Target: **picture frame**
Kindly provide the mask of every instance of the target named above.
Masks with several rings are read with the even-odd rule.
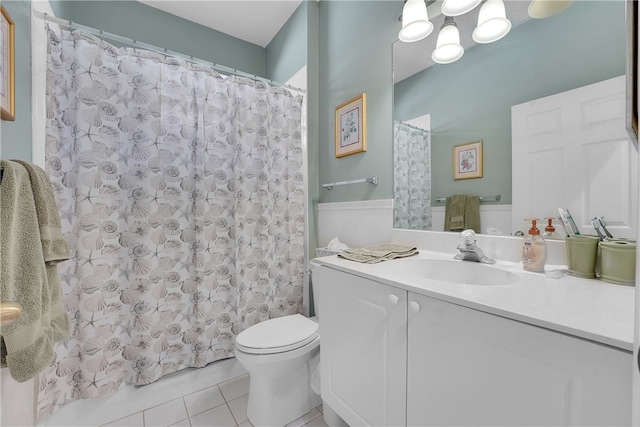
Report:
[[[453,160],[454,180],[470,179],[475,178],[481,178],[483,175],[483,165],[482,140],[454,146],[453,151]]]
[[[338,158],[367,151],[366,138],[366,93],[361,94],[337,106],[335,110],[335,157]]]
[[[10,16],[4,7],[0,6],[1,17],[0,20],[0,117],[2,120],[15,121],[15,32],[14,23]]]
[[[637,84],[638,70],[638,1],[634,0],[627,0],[625,13],[626,19],[626,105],[625,124],[631,140],[637,149],[639,128],[638,123],[638,115],[639,111],[638,104],[638,88]]]

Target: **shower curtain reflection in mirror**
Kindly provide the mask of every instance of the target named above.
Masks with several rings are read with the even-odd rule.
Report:
[[[394,128],[394,228],[421,230],[431,230],[432,226],[431,201],[431,140],[430,132],[395,120]]]
[[[50,32],[48,49],[46,166],[60,208],[65,236],[72,249],[72,259],[59,268],[64,288],[64,303],[72,322],[73,335],[56,347],[55,360],[40,377],[39,420],[60,406],[70,400],[106,397],[125,384],[148,384],[169,373],[188,367],[201,367],[213,361],[233,356],[235,335],[257,322],[302,311],[302,282],[304,267],[304,187],[301,114],[301,99],[282,88],[239,77],[223,77],[211,68],[147,51],[117,47],[78,31]]]

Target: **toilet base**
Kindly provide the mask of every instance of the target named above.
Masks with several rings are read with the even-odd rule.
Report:
[[[286,380],[281,385],[269,379],[263,381],[259,378],[250,378],[250,390],[247,411],[247,415],[252,424],[257,427],[282,427],[302,416],[321,404],[320,396],[314,393],[308,385],[309,377],[306,382],[306,386],[301,391],[299,387],[291,386],[291,382]],[[265,396],[269,396],[265,403]]]
[[[257,427],[281,427],[302,416],[321,404],[321,398],[311,389],[311,377],[319,362],[319,346],[316,346],[309,355],[296,360],[262,364],[260,360],[252,365],[252,369],[248,369],[250,382],[247,415],[251,423]],[[242,365],[246,360],[246,354],[235,354]],[[255,363],[256,358],[249,356]]]

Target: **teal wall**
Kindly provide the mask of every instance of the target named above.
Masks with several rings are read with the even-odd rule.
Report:
[[[9,1],[3,0],[2,5],[11,17],[15,25],[15,88],[16,102],[15,121],[0,121],[0,157],[8,159],[23,159],[31,161],[31,79],[30,6],[30,1]]]
[[[308,247],[309,251],[308,258],[315,258],[314,250],[318,245],[318,233],[317,206],[320,196],[319,161],[320,134],[319,109],[319,101],[320,87],[319,83],[320,63],[320,50],[321,36],[319,22],[319,1],[307,1],[307,48],[307,130],[308,174]]]
[[[307,16],[308,2],[303,2],[266,47],[265,67],[266,71],[265,76],[274,81],[284,83],[307,63]]]
[[[502,40],[488,45],[480,45],[467,50],[461,60],[451,64],[434,66],[395,85],[394,118],[401,121],[430,113],[432,130],[432,194],[436,197],[460,194],[502,195],[502,203],[511,204],[511,106],[535,99],[625,74],[625,3],[621,1],[580,1],[573,4],[566,12],[548,19],[527,21],[514,29]],[[484,167],[483,179],[453,181],[452,160],[453,146],[483,139]]]
[[[335,187],[331,190],[320,189],[319,201],[326,202],[392,198],[392,43],[396,39],[399,28],[398,18],[402,9],[402,1],[320,1],[319,28],[321,36],[319,52],[319,178],[321,183],[363,178],[376,175],[379,179],[379,185],[363,184]],[[335,107],[364,92],[367,97],[367,152],[355,154],[335,159],[334,130]]]
[[[125,37],[130,38],[187,55],[206,60],[252,74],[265,77],[265,50],[261,47],[172,15],[136,1],[78,1],[72,0],[67,9],[69,15],[58,17],[71,20],[80,24],[99,29]]]

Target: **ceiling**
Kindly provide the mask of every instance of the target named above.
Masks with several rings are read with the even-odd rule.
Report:
[[[303,0],[137,0],[143,3],[171,14],[208,27],[265,48],[299,6]]]

